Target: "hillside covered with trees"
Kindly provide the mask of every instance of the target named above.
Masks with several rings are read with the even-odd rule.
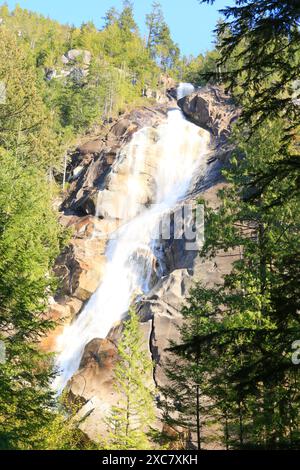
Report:
[[[147,37],[142,37],[135,19],[133,2],[125,0],[121,12],[113,7],[107,11],[100,30],[91,22],[77,27],[60,23],[19,7],[11,11],[5,3],[0,10],[0,339],[5,358],[0,357],[0,450],[78,450],[204,449],[208,438],[203,428],[216,429],[222,449],[300,449],[299,351],[300,347],[299,302],[299,228],[300,30],[300,9],[296,1],[236,1],[235,6],[224,9],[217,27],[215,49],[197,57],[184,57],[173,39],[159,3],[155,1],[145,19]],[[164,371],[169,385],[155,389],[147,383],[155,366],[145,352],[137,312],[131,308],[117,344],[118,363],[115,368],[115,388],[123,397],[111,410],[105,422],[108,434],[93,442],[80,428],[79,404],[64,393],[59,398],[51,386],[56,375],[53,353],[46,353],[40,346],[41,340],[58,325],[46,315],[50,299],[62,282],[52,269],[56,260],[68,244],[73,232],[60,224],[57,206],[67,194],[66,169],[79,141],[115,122],[122,115],[136,109],[156,107],[156,98],[170,93],[168,83],[190,82],[196,87],[215,84],[232,97],[240,115],[229,137],[233,150],[221,173],[225,184],[218,195],[218,206],[213,208],[200,198],[197,203],[205,205],[205,243],[199,254],[204,263],[221,252],[228,257],[239,251],[239,259],[233,258],[231,271],[215,286],[198,281],[187,295],[181,311],[183,320],[178,332],[178,340],[170,340],[168,347],[169,359]],[[156,425],[157,407],[163,422],[161,430]],[[198,2],[214,4],[214,0]]]

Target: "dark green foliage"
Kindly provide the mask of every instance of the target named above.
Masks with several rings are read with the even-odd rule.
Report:
[[[188,431],[182,434],[186,436],[185,446],[192,444],[200,451],[203,443],[202,431],[203,425],[206,419],[207,409],[203,401],[206,385],[205,374],[207,369],[203,362],[203,355],[200,346],[188,351],[185,348],[181,349],[176,348],[176,344],[172,341],[169,348],[174,351],[167,360],[165,366],[165,372],[168,379],[168,385],[161,388],[162,399],[159,404],[162,411],[164,422],[172,428],[179,429],[183,428]],[[180,328],[180,341],[186,345],[196,336],[200,334],[202,326],[201,318],[195,311],[184,307],[182,312],[185,321],[184,326]]]
[[[24,169],[18,157],[10,153],[0,151],[0,175],[1,179],[0,202],[0,337],[6,343],[6,362],[0,365],[0,444],[2,448],[19,448],[30,447],[32,436],[51,418],[50,411],[54,403],[53,397],[49,389],[49,381],[52,375],[51,358],[39,351],[38,342],[52,325],[44,316],[48,297],[55,284],[49,272],[54,259],[61,249],[62,234],[51,206],[51,192],[42,172],[32,165]]]
[[[217,211],[206,208],[206,242],[201,255],[211,257],[223,251],[226,256],[233,256],[232,272],[224,278],[224,284],[210,288],[200,284],[193,289],[183,312],[188,324],[182,330],[182,342],[172,348],[174,354],[185,358],[189,367],[193,364],[193,359],[198,353],[200,369],[196,369],[190,380],[197,378],[196,371],[201,370],[201,383],[207,384],[202,390],[210,400],[209,415],[223,425],[223,440],[226,448],[299,448],[299,367],[292,362],[292,343],[300,337],[299,312],[300,302],[299,279],[299,200],[292,191],[294,180],[281,181],[281,186],[272,181],[259,201],[249,198],[249,180],[254,171],[262,171],[278,158],[284,126],[281,120],[266,123],[264,129],[256,130],[250,138],[244,130],[235,131],[233,138],[243,158],[231,158],[231,169],[224,173],[230,185],[220,192],[220,206]],[[279,205],[272,203],[288,184],[292,194]],[[186,327],[191,334],[185,336]]]
[[[71,128],[74,133],[82,132],[90,127],[96,120],[98,118],[100,122],[103,102],[100,101],[101,95],[101,91],[100,87],[90,74],[88,80],[79,69],[73,71],[72,75],[65,85],[62,87],[57,99],[57,103],[59,110],[61,126]]]
[[[146,24],[148,29],[147,48],[150,52],[153,59],[160,65],[164,72],[171,71],[177,68],[180,56],[180,51],[178,45],[173,42],[170,30],[164,19],[164,17],[160,3],[154,2],[152,5],[152,12],[146,16]]]
[[[107,27],[114,24],[118,22],[119,18],[119,14],[115,7],[111,7],[106,13],[104,18],[103,18],[105,22],[105,27]]]
[[[297,191],[299,191],[299,143],[298,136],[300,121],[299,90],[300,40],[299,24],[300,20],[300,6],[298,1],[258,1],[239,0],[234,7],[228,7],[221,11],[225,20],[219,24],[217,30],[220,54],[219,64],[222,78],[229,90],[233,92],[243,107],[241,119],[252,131],[259,126],[264,124],[265,120],[281,117],[284,123],[284,131],[281,142],[280,159],[264,169],[264,172],[254,172],[251,184],[256,186],[257,190],[254,196],[258,198],[272,181],[279,182],[285,179],[286,181],[297,172]],[[289,196],[288,192],[278,193],[278,201]],[[200,3],[208,3],[208,0],[204,0]]]
[[[6,88],[5,101],[0,107],[0,145],[7,150],[12,150],[17,153],[24,163],[35,163],[47,170],[51,166],[55,167],[59,166],[60,155],[60,139],[56,132],[56,119],[43,101],[44,85],[39,78],[31,53],[27,46],[20,43],[12,32],[4,28],[0,28],[0,79]]]
[[[217,50],[213,50],[208,52],[204,55],[200,54],[199,57],[186,59],[183,67],[181,80],[191,83],[197,86],[203,86],[208,83],[215,83],[219,81],[218,72],[218,66],[219,54]]]
[[[213,414],[223,425],[223,438],[226,448],[260,448],[264,449],[299,448],[299,365],[292,363],[292,344],[300,337],[299,312],[300,301],[299,282],[299,112],[297,83],[299,66],[299,24],[300,12],[298,2],[254,2],[242,0],[222,11],[225,19],[217,28],[219,56],[216,70],[207,74],[214,79],[222,80],[242,106],[242,115],[232,139],[238,148],[237,156],[231,158],[231,168],[224,173],[230,186],[220,192],[220,208],[216,211],[207,208],[206,243],[201,256],[214,256],[223,250],[227,256],[235,256],[231,273],[224,278],[224,284],[211,288],[200,284],[192,291],[186,309],[192,319],[199,318],[201,328],[173,348],[173,352],[181,357],[195,354],[201,349],[200,360],[205,366],[203,377],[208,379],[207,393],[211,400]],[[193,322],[189,319],[188,323],[192,328]]]
[[[131,309],[130,318],[125,324],[122,336],[118,344],[118,349],[119,361],[115,369],[115,386],[119,399],[117,404],[113,406],[110,415],[107,419],[109,437],[105,447],[118,450],[149,450],[153,445],[149,438],[150,431],[155,419],[154,404],[154,392],[152,384],[152,364],[148,357],[145,348],[144,339],[139,326],[139,319],[135,311]]]
[[[151,52],[152,57],[155,58],[156,56],[156,49],[160,33],[161,27],[164,22],[164,17],[160,3],[154,2],[152,5],[152,9],[151,13],[147,14],[146,19],[146,23],[148,30],[147,47]]]
[[[136,33],[138,29],[134,18],[133,3],[129,0],[124,0],[123,5],[123,10],[119,16],[118,23],[119,21],[119,27],[123,30],[126,35],[130,36],[131,35],[129,34]]]
[[[1,7],[0,15],[3,20],[0,26],[0,80],[4,85],[6,94],[0,108],[0,337],[6,344],[6,363],[0,365],[0,448],[12,449],[86,448],[90,446],[77,428],[75,417],[65,408],[61,412],[50,389],[52,377],[52,357],[40,351],[39,342],[54,325],[47,318],[48,301],[57,286],[51,271],[55,258],[62,248],[65,237],[58,223],[52,204],[58,193],[53,175],[61,176],[66,148],[78,137],[78,133],[84,133],[95,124],[100,124],[132,105],[141,103],[144,87],[156,87],[161,69],[153,62],[138,31],[134,20],[132,4],[126,0],[121,14],[111,9],[107,14],[105,28],[100,32],[90,21],[79,28],[66,26],[18,7],[12,13],[5,5]],[[82,55],[67,63],[63,55],[75,48],[90,51],[92,58],[90,65],[85,64]]]

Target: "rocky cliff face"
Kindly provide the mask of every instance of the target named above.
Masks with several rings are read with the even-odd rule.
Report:
[[[143,107],[123,115],[118,119],[110,123],[106,123],[96,134],[83,141],[70,156],[70,162],[67,169],[67,178],[69,186],[66,196],[60,207],[60,221],[67,228],[71,230],[72,236],[70,243],[57,259],[55,267],[55,273],[60,281],[60,287],[55,297],[51,302],[49,316],[60,324],[43,342],[42,347],[47,350],[53,351],[57,350],[56,339],[61,333],[64,326],[74,320],[100,283],[106,264],[105,250],[108,238],[120,223],[113,212],[117,212],[118,201],[127,199],[126,188],[121,186],[126,174],[126,168],[115,174],[113,165],[122,158],[120,152],[130,141],[133,134],[143,127],[151,127],[155,129],[166,117],[167,108],[163,105],[150,108]],[[100,214],[96,214],[96,209],[99,197],[103,198]]]
[[[187,118],[197,125],[206,129],[211,133],[212,139],[212,147],[214,156],[225,164],[233,150],[233,146],[228,143],[228,139],[232,126],[239,116],[240,111],[236,106],[232,98],[224,92],[223,88],[215,86],[208,85],[196,91],[190,95],[178,101],[178,104]]]
[[[141,108],[121,117],[116,121],[104,127],[98,135],[80,145],[72,155],[68,171],[70,187],[61,207],[61,222],[74,231],[70,244],[57,260],[55,269],[61,280],[61,287],[52,303],[49,315],[57,320],[61,318],[61,324],[51,336],[44,341],[44,349],[56,350],[56,339],[62,330],[63,326],[79,315],[85,303],[95,291],[101,281],[106,262],[105,249],[108,238],[120,221],[118,208],[128,196],[128,187],[124,183],[131,169],[126,163],[124,148],[136,131],[146,126],[154,129],[166,119],[167,105],[161,105],[151,108]],[[176,340],[178,333],[177,327],[182,321],[180,312],[184,299],[193,283],[200,280],[207,284],[213,284],[221,281],[223,275],[230,270],[231,262],[239,253],[220,253],[213,261],[201,260],[196,252],[186,251],[183,240],[169,240],[160,247],[164,251],[165,271],[162,277],[154,279],[152,290],[138,301],[138,309],[145,338],[145,347],[155,363],[153,379],[157,385],[165,385],[164,365],[167,355],[165,350],[170,339]],[[211,132],[212,143],[205,175],[196,175],[187,199],[195,202],[200,195],[213,206],[218,206],[217,192],[225,183],[221,175],[221,170],[228,160],[231,150],[227,142],[231,126],[238,114],[231,101],[218,87],[208,87],[180,100],[179,105],[188,119]],[[83,407],[81,412],[86,418],[82,426],[84,431],[92,438],[96,438],[102,431],[101,419],[117,398],[113,385],[113,371],[117,356],[116,346],[122,325],[118,324],[113,327],[107,338],[95,338],[86,346],[78,371],[69,382],[68,387],[71,395],[82,401]],[[142,190],[139,203],[146,206],[151,200],[152,173],[160,161],[149,158],[139,177],[143,179]],[[175,100],[170,106],[176,106]]]

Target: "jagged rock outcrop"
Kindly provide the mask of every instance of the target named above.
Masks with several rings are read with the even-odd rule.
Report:
[[[80,364],[78,371],[72,378],[70,382],[70,387],[71,393],[75,396],[79,396],[87,401],[96,396],[98,398],[104,402],[102,403],[108,402],[112,404],[114,397],[116,394],[113,387],[113,370],[118,357],[116,345],[110,339],[101,339],[95,338],[86,345]]]
[[[61,67],[58,63],[58,68],[45,68],[45,76],[46,80],[50,81],[54,79],[61,79],[65,77],[70,77],[76,81],[81,81],[85,77],[87,77],[92,58],[91,52],[87,50],[77,49],[71,49],[64,54],[61,58]]]
[[[107,240],[107,234],[114,230],[115,227],[109,225],[108,221],[102,221],[95,217],[91,216],[82,217],[66,215],[61,217],[61,222],[73,232],[73,236],[68,246],[57,259],[54,270],[60,281],[60,287],[57,293],[57,297],[68,296],[83,302],[89,299],[99,284],[106,263],[105,251]],[[96,231],[100,236],[96,237],[94,235]],[[101,233],[105,234],[102,238]]]
[[[67,177],[69,184],[68,192],[60,207],[61,215],[60,219],[62,224],[72,231],[72,238],[70,243],[57,259],[54,271],[60,281],[60,286],[55,297],[55,302],[50,305],[48,316],[60,325],[43,342],[43,347],[52,351],[55,347],[55,339],[62,331],[64,325],[69,323],[81,310],[83,305],[95,291],[101,281],[106,263],[105,248],[110,235],[120,224],[118,208],[123,206],[126,201],[128,188],[122,184],[131,169],[126,166],[126,158],[117,173],[113,173],[112,169],[115,162],[122,157],[121,150],[131,139],[135,132],[148,126],[154,129],[165,119],[167,108],[163,106],[156,106],[152,108],[142,107],[134,110],[109,123],[100,128],[97,134],[87,138],[79,144],[70,156],[70,160],[67,170]],[[148,185],[151,185],[151,166],[149,161],[148,173],[143,175],[145,192],[141,197],[141,203],[146,203],[149,196]],[[101,208],[101,213],[96,215],[97,206]],[[98,201],[101,195],[102,201]]]
[[[69,64],[73,64],[78,61],[79,61],[85,66],[89,66],[91,62],[92,56],[91,52],[87,50],[76,49],[72,49],[68,51],[62,56],[62,63],[65,65]]]
[[[66,213],[75,214],[81,216],[88,214],[95,215],[97,200],[97,195],[100,189],[106,189],[110,178],[110,171],[122,147],[131,140],[133,134],[142,128],[147,126],[155,128],[162,122],[166,115],[166,106],[155,106],[151,108],[142,107],[122,116],[114,122],[106,125],[101,129],[98,136],[81,143],[71,156],[70,163],[68,169],[68,179],[70,183],[70,188],[67,197],[63,203],[61,209]]]
[[[235,105],[234,101],[231,96],[225,93],[223,87],[213,85],[210,85],[197,89],[194,93],[179,100],[178,104],[187,118],[197,125],[210,131],[212,136],[213,158],[218,159],[223,163],[227,163],[234,149],[234,145],[228,142],[232,126],[239,116],[240,112],[239,108]]]
[[[153,143],[156,138],[156,129],[165,119],[167,107],[163,105],[149,108],[143,107],[126,114],[113,122],[107,123],[94,135],[82,141],[71,155],[68,171],[69,191],[61,206],[61,222],[73,230],[71,243],[58,258],[55,270],[62,282],[49,312],[54,319],[62,318],[62,323],[70,321],[80,313],[85,303],[95,291],[101,281],[106,262],[105,249],[109,235],[117,228],[120,221],[119,205],[123,207],[128,195],[127,175],[132,169],[128,162],[128,144],[136,132],[145,127],[152,127]],[[145,347],[155,364],[153,379],[157,385],[165,385],[164,364],[167,357],[166,349],[170,339],[177,340],[179,326],[182,320],[180,312],[183,303],[193,283],[198,280],[211,285],[221,282],[223,275],[229,271],[232,262],[240,253],[221,253],[213,260],[201,260],[196,252],[187,250],[184,240],[167,240],[161,244],[164,267],[163,275],[159,280],[154,269],[152,291],[138,299],[138,309],[145,340]],[[197,91],[190,96],[182,99],[179,104],[188,118],[211,132],[212,145],[205,174],[196,175],[187,198],[189,202],[195,202],[200,195],[212,206],[218,206],[217,192],[224,185],[221,170],[231,151],[227,144],[231,126],[239,114],[230,99],[220,88],[211,86]],[[116,393],[113,386],[113,370],[117,355],[116,345],[122,329],[122,323],[115,325],[106,339],[96,337],[86,346],[78,372],[73,376],[68,386],[70,394],[84,404],[80,414],[86,417],[82,429],[92,438],[99,436],[103,416],[116,400]],[[146,205],[151,202],[152,186],[152,176],[159,162],[159,155],[149,153],[138,176],[142,180],[139,204]],[[43,346],[53,350],[55,335],[61,333],[62,325]]]
[[[111,407],[116,403],[117,395],[114,385],[114,368],[118,358],[116,345],[110,339],[98,339],[96,338],[86,345],[80,364],[78,371],[72,378],[69,385],[69,396],[82,404],[82,406],[78,414],[78,419],[82,421],[81,430],[87,434],[90,439],[99,440],[105,430],[105,425],[103,422],[103,418]]]
[[[214,137],[216,137],[219,142],[225,142],[229,136],[233,122],[237,119],[239,112],[231,96],[227,95],[222,87],[209,85],[195,91],[194,93],[179,100],[178,104],[183,111],[185,115],[197,125],[210,131]]]

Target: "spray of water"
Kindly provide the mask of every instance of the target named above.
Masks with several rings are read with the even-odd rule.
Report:
[[[102,282],[79,316],[70,326],[66,327],[58,340],[58,354],[56,364],[59,374],[52,386],[60,393],[78,368],[84,349],[88,342],[95,338],[105,338],[114,324],[119,321],[128,310],[132,301],[137,295],[148,292],[152,286],[154,265],[156,266],[157,255],[153,238],[162,215],[171,210],[179,200],[183,199],[189,189],[195,171],[205,171],[205,155],[208,151],[209,137],[208,133],[185,120],[179,109],[169,111],[167,121],[156,129],[153,139],[153,128],[145,128],[135,134],[120,160],[120,170],[127,164],[127,180],[128,198],[122,197],[118,203],[125,222],[118,230],[115,237],[108,244],[106,253],[107,265]],[[144,183],[140,176],[149,165],[149,162],[157,162],[153,171],[152,198],[153,206],[148,207],[140,205],[140,196],[145,190]],[[118,165],[113,170],[117,173]],[[157,272],[157,277],[162,273]]]
[[[195,87],[192,84],[188,83],[181,82],[178,87],[177,90],[177,99],[179,100],[185,97],[190,95],[195,91]]]

